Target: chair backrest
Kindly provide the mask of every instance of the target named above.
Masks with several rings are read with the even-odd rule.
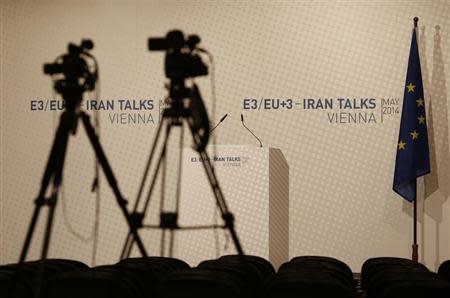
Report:
[[[306,298],[355,298],[355,293],[350,287],[345,286],[332,275],[328,273],[315,270],[301,270],[303,271],[295,272],[291,271],[279,272],[270,280],[266,284],[263,291],[264,295],[261,297],[268,298],[295,298],[299,297]]]
[[[447,260],[440,265],[438,270],[438,274],[441,278],[446,280],[450,282],[450,260]]]
[[[440,280],[435,273],[430,272],[405,270],[394,272],[395,271],[386,272],[374,279],[367,289],[367,297],[374,298],[389,298],[400,297],[417,298],[421,297],[448,298],[450,294],[450,283]]]
[[[62,275],[57,278],[53,279],[49,287],[49,293],[48,298],[61,298],[59,297],[71,298],[143,298],[145,293],[136,281],[136,277],[131,270],[112,265],[101,266],[88,269],[69,272]]]
[[[252,264],[257,267],[261,274],[266,278],[276,273],[274,268],[270,262],[263,258],[258,256],[248,255],[243,256],[235,255],[227,255],[220,257],[219,260],[223,260],[229,262],[247,262]]]
[[[160,282],[158,289],[158,297],[163,298],[231,298],[249,298],[245,294],[245,286],[242,280],[240,280],[233,274],[225,272],[200,268],[191,268],[193,269],[182,270],[174,272]]]
[[[3,281],[0,284],[0,296],[7,298],[11,297],[18,298],[26,298],[35,296],[35,292],[38,287],[38,283],[42,280],[40,287],[41,295],[46,297],[49,283],[54,277],[66,272],[84,268],[88,268],[88,266],[80,262],[76,261],[60,259],[47,259],[43,261],[32,261],[19,264],[15,264],[0,266],[0,272],[3,272],[0,277]]]
[[[406,269],[413,271],[430,272],[423,264],[417,263],[411,260],[402,258],[388,257],[369,258],[363,265],[361,271],[361,285],[363,289],[366,289],[371,282],[374,277],[381,272],[385,272]]]

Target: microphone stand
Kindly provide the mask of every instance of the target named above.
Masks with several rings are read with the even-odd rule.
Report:
[[[263,146],[261,141],[249,128],[245,125],[244,120],[243,114],[241,114],[241,121],[243,126],[257,139],[260,144],[260,148],[264,147]]]

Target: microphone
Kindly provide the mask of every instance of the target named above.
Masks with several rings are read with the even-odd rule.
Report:
[[[210,135],[225,119],[226,117],[227,119],[228,114],[225,114],[215,126],[210,130],[208,134]]]
[[[257,139],[260,144],[261,149],[263,146],[261,140],[246,126],[244,122],[243,114],[241,114],[241,121],[243,126]]]

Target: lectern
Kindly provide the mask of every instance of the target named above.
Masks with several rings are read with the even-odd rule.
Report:
[[[234,212],[236,229],[246,254],[261,256],[268,259],[276,269],[289,258],[289,167],[280,149],[274,148],[263,148],[251,146],[240,146],[219,145],[207,147],[230,211]],[[210,225],[221,225],[222,221],[217,212],[213,195],[197,153],[189,148],[183,149],[181,194],[179,210],[179,226]],[[223,255],[236,253],[225,229],[219,229],[179,231],[174,235],[173,256],[184,260],[194,266],[203,260],[216,258]]]

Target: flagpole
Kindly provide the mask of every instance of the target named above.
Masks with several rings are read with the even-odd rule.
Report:
[[[416,196],[413,203],[413,235],[412,254],[412,261],[417,262],[418,262],[418,251],[417,232],[417,191],[416,192]],[[416,30],[417,30],[418,17],[414,17],[413,22],[414,20],[414,30]],[[417,185],[416,184],[416,188],[417,190]]]
[[[414,262],[418,262],[418,252],[417,233],[417,197],[416,197],[413,203],[413,207],[414,211],[413,210],[414,215],[413,224],[413,235],[412,254],[412,259]]]

